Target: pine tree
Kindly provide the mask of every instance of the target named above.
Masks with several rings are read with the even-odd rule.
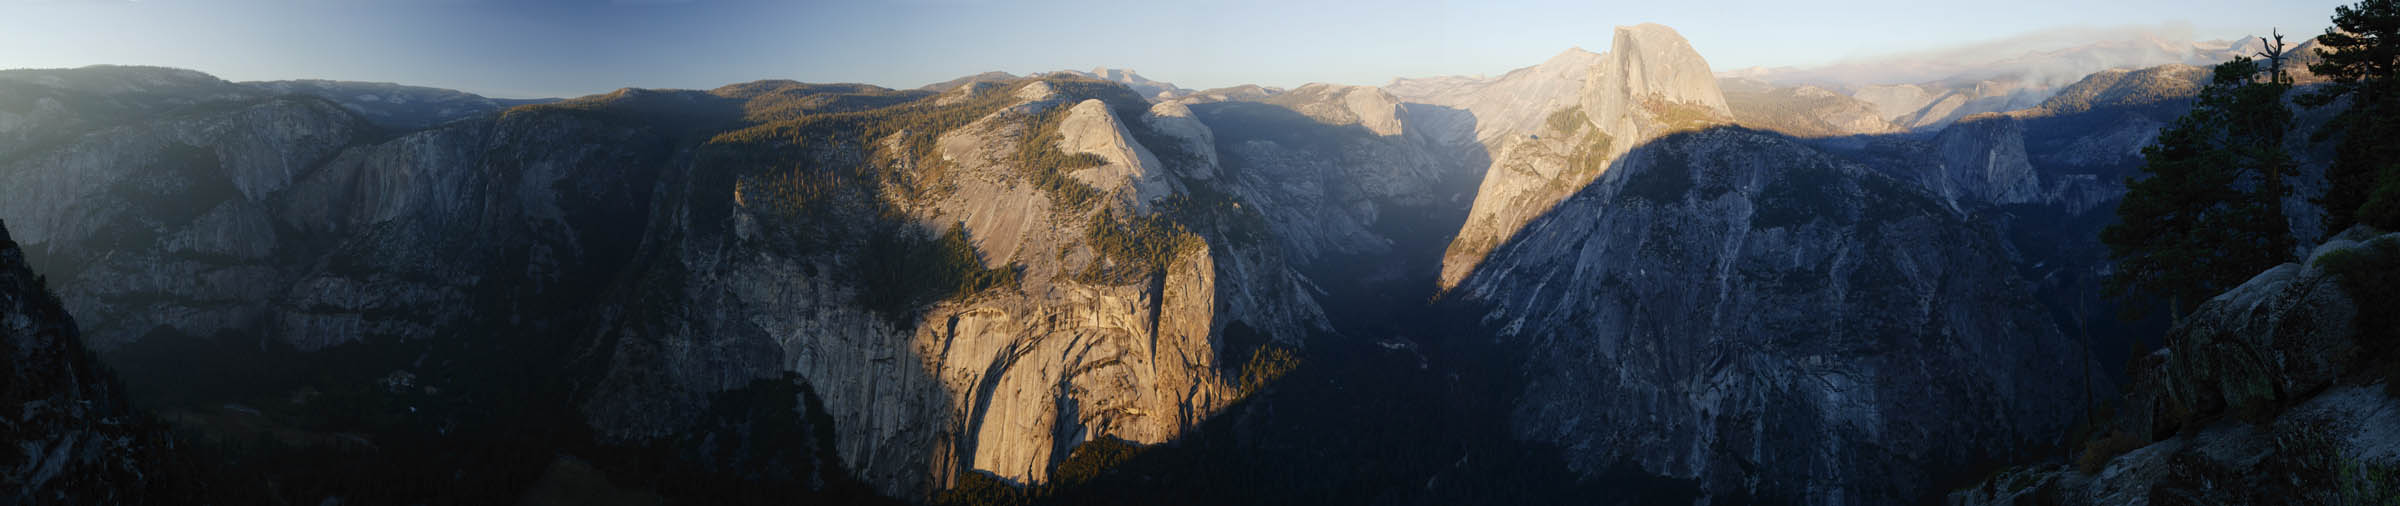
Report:
[[[2229,100],[2221,104],[2228,112],[2227,145],[2236,152],[2237,164],[2248,171],[2261,214],[2260,218],[2243,224],[2251,229],[2245,233],[2264,242],[2265,253],[2278,264],[2295,249],[2283,203],[2290,191],[2286,178],[2297,176],[2297,162],[2288,150],[2286,141],[2293,128],[2293,114],[2285,100],[2294,82],[2284,66],[2286,48],[2282,36],[2278,33],[2263,41],[2256,63],[2263,64],[2262,69],[2240,67],[2220,70],[2216,79],[2237,84]]]
[[[2128,193],[2118,208],[2120,223],[2104,229],[2101,236],[2117,266],[2106,281],[2109,294],[2123,298],[2139,294],[2166,299],[2172,315],[2183,315],[2208,298],[2292,256],[2292,242],[2281,204],[2296,165],[2284,144],[2293,118],[2283,100],[2292,79],[2281,69],[2282,51],[2280,41],[2263,47],[2267,65],[2243,56],[2216,66],[2210,84],[2203,89],[2192,110],[2162,132],[2155,144],[2143,149],[2145,178],[2127,180]]]
[[[2120,223],[2103,230],[2102,239],[2109,247],[2116,265],[2107,281],[2111,296],[2126,296],[2138,292],[2168,299],[2170,309],[2180,315],[2189,302],[2206,297],[2213,282],[2208,273],[2215,272],[2221,256],[2204,236],[2224,229],[2232,210],[2223,204],[2239,200],[2232,186],[2234,178],[2224,151],[2214,147],[2213,130],[2219,111],[2195,110],[2162,132],[2155,145],[2143,149],[2145,179],[2128,179],[2128,193],[2118,207]]]
[[[2320,201],[2327,211],[2327,232],[2337,232],[2357,222],[2387,229],[2400,228],[2400,141],[2400,93],[2400,0],[2364,0],[2353,6],[2336,7],[2334,26],[2318,37],[2320,62],[2310,65],[2310,71],[2333,81],[2319,91],[2301,97],[2302,104],[2321,108],[2348,99],[2348,107],[2315,134],[2320,138],[2339,135],[2335,159],[2327,171],[2328,189]]]

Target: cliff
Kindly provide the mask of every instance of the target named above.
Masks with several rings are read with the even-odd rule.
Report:
[[[1100,438],[1162,443],[1236,399],[1240,360],[1223,341],[1228,327],[1248,327],[1289,348],[1325,325],[1302,281],[1230,187],[1204,182],[1217,168],[1204,125],[1181,124],[1117,84],[1059,77],[962,88],[943,94],[783,82],[748,83],[709,91],[635,90],[469,115],[425,129],[387,134],[353,109],[312,95],[201,95],[160,102],[158,113],[104,115],[96,110],[26,120],[91,126],[0,157],[0,214],[19,229],[33,263],[53,275],[67,308],[89,318],[92,347],[106,351],[245,334],[302,351],[391,349],[405,343],[458,343],[449,350],[536,350],[567,376],[547,379],[602,439],[622,442],[669,441],[700,424],[719,394],[794,377],[817,397],[843,467],[889,495],[920,498],[971,471],[1035,484],[1077,444]],[[443,392],[471,391],[446,355],[374,358]],[[67,88],[2,81],[0,94],[98,93],[104,101],[132,102],[98,85]],[[61,80],[147,83],[182,76],[64,71]]]
[[[84,347],[74,321],[26,262],[23,254],[4,226],[0,226],[0,357],[0,433],[0,501],[30,504],[141,504],[169,497],[162,489],[165,439],[158,429],[130,408],[122,386]]]
[[[1654,475],[1695,481],[1710,500],[1874,505],[1924,500],[1944,469],[2010,452],[2063,426],[2074,412],[2079,381],[2055,370],[2086,359],[2043,314],[2009,266],[2012,259],[1998,236],[1969,223],[1923,191],[1774,135],[1720,128],[1665,136],[1635,149],[1496,248],[1451,294],[1488,305],[1485,321],[1500,330],[1501,340],[1528,353],[1524,393],[1511,416],[1518,436],[1564,446],[1571,466],[1589,476],[1623,465]]]
[[[1513,133],[1486,147],[1492,155],[1465,223],[1443,257],[1440,285],[1451,287],[1483,260],[1491,248],[1510,241],[1528,221],[1548,210],[1570,192],[1584,187],[1627,151],[1661,135],[1733,122],[1732,114],[1705,60],[1673,30],[1656,24],[1616,28],[1613,46],[1584,72],[1574,107],[1548,111],[1537,129]]]

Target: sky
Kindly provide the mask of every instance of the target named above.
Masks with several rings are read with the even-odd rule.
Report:
[[[161,65],[199,70],[237,81],[309,78],[393,82],[458,89],[498,97],[571,97],[629,87],[702,89],[761,79],[865,83],[904,89],[994,69],[1019,74],[1066,69],[1131,68],[1146,77],[1196,89],[1246,84],[1292,87],[1311,82],[1378,85],[1397,77],[1497,74],[1540,62],[1569,47],[1606,51],[1614,26],[1653,21],[1676,28],[1716,69],[1815,65],[1955,47],[2049,49],[2133,32],[2201,40],[2234,38],[2275,28],[2303,37],[2322,32],[2339,0],[1870,0],[1850,2],[1776,0],[1514,1],[906,0],[844,1],[689,0],[0,0],[0,69],[75,67],[96,64]]]

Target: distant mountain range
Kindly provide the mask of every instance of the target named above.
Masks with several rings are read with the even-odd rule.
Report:
[[[1972,54],[1938,51],[1863,58],[1816,66],[1754,67],[1718,72],[1719,77],[1752,79],[1776,85],[1815,85],[1839,88],[1852,88],[1875,85],[1972,82],[1990,80],[2026,81],[2031,85],[2053,87],[2073,82],[2090,73],[2109,69],[2138,68],[2169,64],[2209,65],[2260,50],[2258,37],[2210,41],[2173,40],[2147,34],[2132,38],[2104,41],[2053,50],[2031,51],[1994,58],[1990,53]],[[2303,37],[2291,37],[2291,44],[2300,44]]]
[[[1861,59],[1814,67],[1755,67],[1716,73],[1722,78],[1750,81],[1769,86],[1815,86],[1844,93],[1873,106],[1877,114],[1902,129],[1936,128],[1973,114],[2012,111],[2036,106],[2060,89],[2094,73],[2111,70],[2129,70],[2166,65],[2212,66],[2238,56],[2249,56],[2263,50],[2261,37],[2208,41],[2176,40],[2147,35],[2042,51],[2030,51],[1999,58],[1979,58],[1974,55],[1940,51]],[[2303,83],[2314,80],[2306,70],[2306,63],[2314,60],[2315,40],[2304,34],[2286,38],[2294,58],[2287,66]]]
[[[1147,99],[1155,101],[1171,99],[1191,94],[1193,90],[1185,89],[1166,82],[1150,80],[1130,70],[1101,67],[1088,71],[1065,70],[1053,73],[1077,76],[1122,84]],[[991,71],[926,85],[917,89],[929,91],[946,91],[977,82],[1006,82],[1020,77],[1006,72]]]

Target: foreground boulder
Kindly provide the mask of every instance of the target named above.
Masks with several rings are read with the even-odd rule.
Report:
[[[2100,418],[2074,464],[2055,462],[2012,469],[1948,497],[1956,505],[2041,504],[2089,505],[2198,504],[2387,504],[2400,498],[2400,401],[2392,387],[2400,329],[2389,312],[2400,304],[2393,291],[2400,276],[2400,235],[2355,228],[2318,247],[2303,263],[2282,264],[2205,303],[2168,333],[2167,347],[2134,362],[2134,379],[2112,416]]]

